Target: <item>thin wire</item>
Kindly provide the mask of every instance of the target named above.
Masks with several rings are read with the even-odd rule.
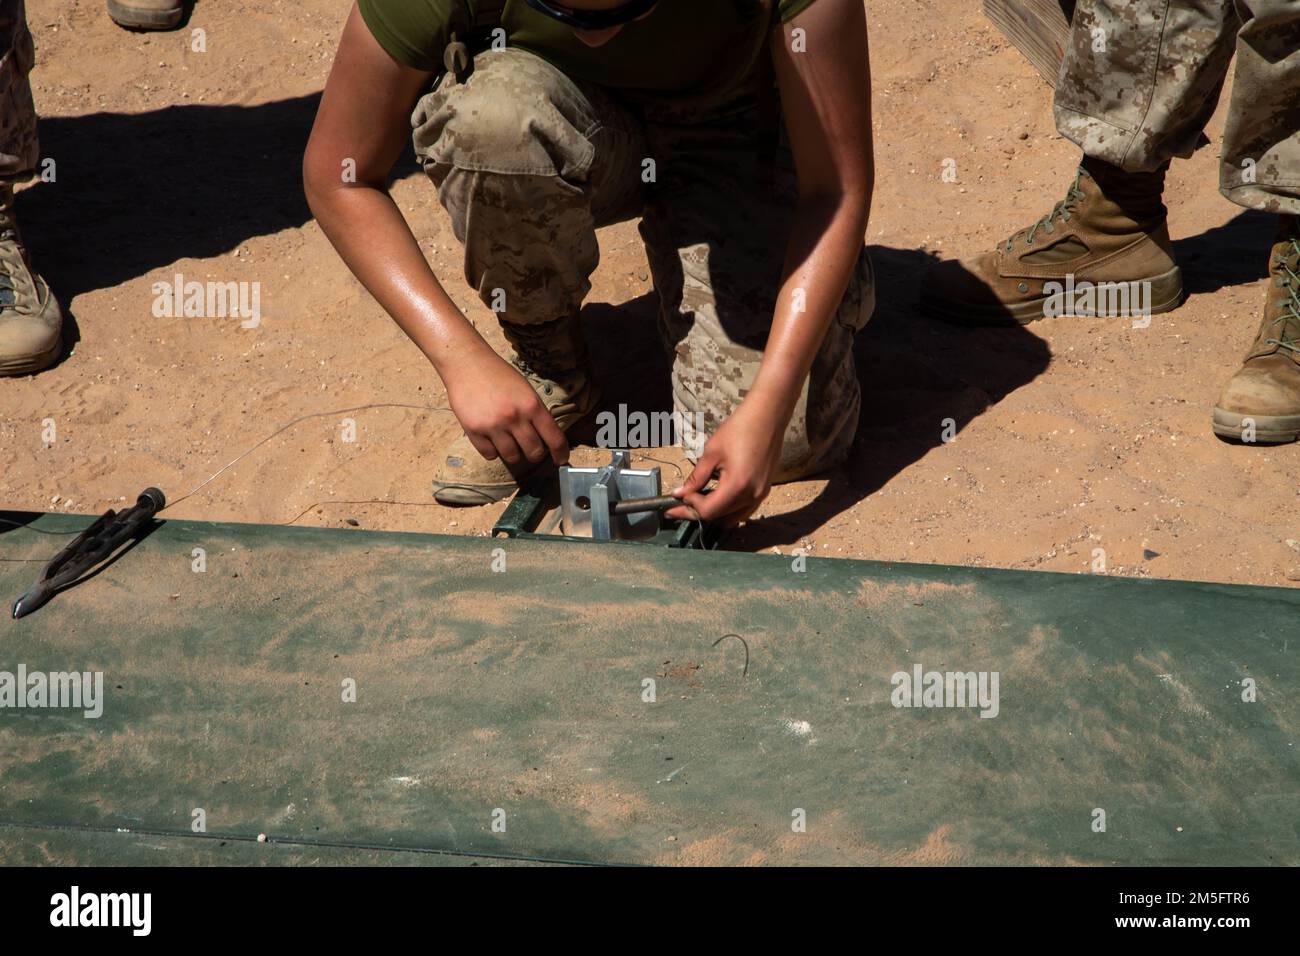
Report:
[[[639,454],[637,457],[642,460],[647,460],[672,467],[676,470],[679,477],[684,477],[684,470],[676,463],[644,454]]]
[[[432,501],[413,502],[384,499],[365,499],[361,500],[323,500],[314,503],[302,511],[291,520],[281,523],[281,527],[291,525],[315,508],[325,505],[349,505],[380,504],[417,507],[442,506],[440,502]]]
[[[735,638],[740,640],[745,650],[745,660],[742,672],[742,677],[746,677],[750,659],[750,653],[748,643],[741,635],[734,633],[727,633],[713,642],[712,647],[716,648],[722,641],[728,638]]]
[[[401,403],[385,402],[327,411],[306,414],[294,419],[264,438],[219,469],[182,497],[169,502],[160,511],[168,509],[192,496],[227,470],[268,442],[302,421],[310,419],[331,416],[380,408],[402,408],[426,411],[438,411],[451,412],[450,407],[438,406],[424,406]]]
[[[69,531],[59,531],[49,530],[33,527],[28,523],[19,522],[4,518],[0,518],[0,522],[7,524],[19,529],[27,530],[42,534],[57,536],[60,535],[73,535],[82,533],[82,529],[77,529]]]
[[[425,406],[406,403],[384,402],[304,414],[291,420],[241,453],[210,475],[181,497],[168,501],[159,513],[169,509],[193,496],[228,470],[272,440],[303,421],[381,408],[399,408],[429,412],[453,412],[448,406]],[[292,525],[314,508],[328,504],[383,504],[399,506],[424,507],[440,505],[438,501],[424,502],[404,502],[387,499],[364,499],[349,501],[317,501],[281,525]],[[46,535],[60,535],[79,534],[81,530],[65,531],[54,531],[37,528],[10,519],[0,518],[0,522]],[[494,503],[496,499],[478,489],[463,485],[445,484],[440,488],[468,491],[480,494],[487,503]],[[684,476],[684,470],[676,463],[641,453],[639,458],[670,466],[675,469],[679,477]],[[703,522],[697,517],[699,532],[703,535]],[[12,561],[27,561],[33,559],[5,559]]]
[[[672,467],[677,471],[679,478],[683,478],[685,474],[684,470],[674,462],[643,454],[639,454],[637,457],[642,460],[647,460]],[[701,542],[701,548],[703,548],[704,528],[704,522],[696,513],[696,517],[686,519],[695,521],[698,526],[697,533]]]

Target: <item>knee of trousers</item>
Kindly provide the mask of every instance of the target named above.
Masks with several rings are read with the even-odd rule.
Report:
[[[834,467],[847,457],[857,432],[861,398],[852,351],[855,335],[868,323],[875,309],[875,276],[870,256],[865,246],[860,252],[856,267],[798,398],[794,414],[786,430],[775,482],[789,481]],[[694,320],[674,350],[674,406],[681,422],[687,423],[692,441],[683,443],[696,458],[710,434],[738,407],[758,373],[763,351],[746,347],[729,339],[711,302],[694,311]],[[697,290],[689,300],[698,307],[706,297]]]
[[[454,168],[474,172],[558,177],[576,184],[586,180],[596,150],[588,137],[598,122],[584,111],[581,93],[568,77],[539,58],[523,51],[505,50],[476,56],[474,72],[464,84],[445,82],[421,99],[412,117],[414,150],[428,173]]]

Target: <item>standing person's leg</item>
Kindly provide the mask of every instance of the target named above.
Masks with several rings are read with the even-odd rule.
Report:
[[[1213,412],[1213,428],[1219,436],[1240,441],[1270,443],[1295,441],[1300,435],[1300,75],[1300,0],[1239,0],[1244,22],[1238,37],[1233,89],[1225,131],[1220,173],[1222,194],[1244,207],[1280,214],[1269,262],[1269,280],[1261,323],[1240,370],[1228,381]]]
[[[600,255],[595,228],[639,215],[642,202],[641,161],[646,152],[640,125],[629,111],[601,89],[576,82],[538,56],[519,50],[508,49],[476,56],[474,72],[463,85],[449,78],[421,100],[413,116],[415,149],[448,212],[455,235],[464,245],[466,279],[498,317],[517,365],[531,381],[562,428],[568,428],[596,405],[579,323],[579,313]],[[517,486],[517,477],[500,459],[485,461],[463,435],[446,448],[435,476],[435,497],[444,503],[479,504],[504,497]]]
[[[33,271],[14,213],[14,184],[30,178],[38,161],[37,117],[28,79],[34,60],[33,42],[26,24],[23,0],[0,0],[0,375],[26,375],[51,365],[62,348],[62,312],[43,279]]]
[[[1189,158],[1216,107],[1228,70],[1239,20],[1231,0],[1080,0],[1075,9],[1070,36],[1054,98],[1054,115],[1059,132],[1080,146],[1086,156],[1128,173],[1162,172],[1173,158]]]
[[[925,305],[940,318],[963,323],[1029,322],[1048,315],[1054,283],[1148,283],[1150,313],[1170,311],[1182,301],[1182,281],[1173,254],[1162,196],[1165,172],[1171,159],[1190,155],[1217,102],[1227,71],[1238,21],[1231,0],[1079,0],[1055,95],[1054,111],[1059,131],[1082,147],[1084,157],[1065,198],[1037,223],[1018,231],[992,251],[961,262],[944,262],[934,270],[924,297]]]
[[[672,350],[674,415],[681,431],[679,439],[691,457],[697,457],[705,441],[742,401],[757,373],[770,328],[781,280],[795,197],[793,166],[788,148],[782,145],[775,158],[774,176],[767,175],[756,111],[702,123],[647,123],[647,132],[657,180],[649,188],[641,229],[661,303],[661,321],[666,347]],[[831,324],[787,430],[775,481],[789,481],[834,467],[847,457],[856,432],[861,397],[851,349],[855,333],[867,322],[874,307],[874,281],[865,247],[856,273]]]

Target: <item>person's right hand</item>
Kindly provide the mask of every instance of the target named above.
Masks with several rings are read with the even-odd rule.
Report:
[[[567,464],[569,448],[565,435],[536,392],[520,372],[494,352],[487,353],[458,363],[455,370],[444,376],[450,406],[471,443],[486,460],[502,459],[507,465],[519,467],[526,462],[540,463],[549,455],[557,465]]]

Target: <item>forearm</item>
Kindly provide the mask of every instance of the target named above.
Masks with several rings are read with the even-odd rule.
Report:
[[[458,361],[489,348],[438,282],[396,204],[384,190],[363,183],[308,189],[309,203],[324,232],[354,275],[429,359],[444,380],[455,371]]]
[[[789,421],[817,353],[838,310],[860,256],[870,203],[869,192],[820,198],[801,198],[795,209],[780,292],[777,299],[772,327],[758,374],[745,402],[762,408],[784,425]]]

